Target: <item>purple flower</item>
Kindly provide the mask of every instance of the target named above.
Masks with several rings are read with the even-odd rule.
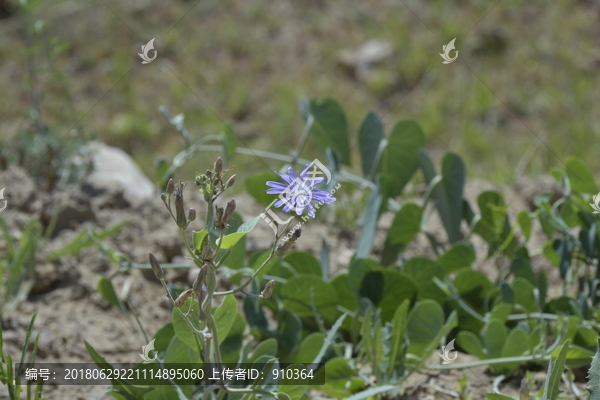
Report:
[[[297,215],[301,215],[304,209],[307,208],[309,217],[316,218],[315,209],[310,202],[314,200],[324,204],[332,203],[337,200],[331,194],[325,191],[315,189],[316,185],[325,179],[321,177],[315,177],[314,172],[310,175],[310,165],[306,165],[299,177],[294,170],[290,167],[287,174],[280,174],[276,172],[288,184],[270,181],[265,183],[272,188],[266,191],[267,194],[280,194],[280,199],[273,206],[280,207],[284,204],[283,213],[287,213],[292,210],[296,212]]]

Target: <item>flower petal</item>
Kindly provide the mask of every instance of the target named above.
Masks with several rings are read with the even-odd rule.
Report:
[[[266,184],[267,186],[271,186],[271,187],[284,189],[287,188],[288,185],[281,183],[282,182],[267,181]]]

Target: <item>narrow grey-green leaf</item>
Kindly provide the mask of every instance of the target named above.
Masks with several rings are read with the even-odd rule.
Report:
[[[491,393],[486,393],[485,395],[487,400],[516,400],[512,397],[506,396],[501,394]]]
[[[320,363],[327,349],[331,346],[336,335],[343,322],[347,315],[345,312],[335,323],[332,327],[328,332],[327,336],[319,352],[313,361],[313,364],[317,364]]]
[[[375,188],[371,191],[364,214],[362,219],[363,223],[356,253],[357,258],[368,258],[372,250],[376,229],[380,205],[381,207],[382,195],[379,181]]]

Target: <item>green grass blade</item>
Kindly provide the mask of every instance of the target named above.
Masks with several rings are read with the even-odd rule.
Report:
[[[559,393],[559,385],[561,380],[561,376],[564,370],[567,353],[569,349],[569,344],[570,340],[567,340],[563,345],[557,358],[555,359],[551,359],[550,364],[548,370],[548,376],[545,383],[544,388],[543,400],[557,400]]]

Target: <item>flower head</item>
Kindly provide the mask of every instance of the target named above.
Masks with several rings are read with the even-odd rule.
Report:
[[[325,191],[315,189],[316,185],[325,179],[321,177],[315,177],[315,172],[310,170],[310,165],[306,165],[301,174],[299,175],[290,167],[287,174],[280,174],[276,172],[286,183],[275,182],[271,181],[265,183],[272,188],[267,190],[267,194],[275,194],[284,195],[273,206],[278,207],[284,206],[283,213],[287,213],[292,210],[296,212],[300,216],[306,207],[309,217],[316,218],[315,209],[311,203],[314,200],[324,204],[328,204],[336,201],[335,197]]]

